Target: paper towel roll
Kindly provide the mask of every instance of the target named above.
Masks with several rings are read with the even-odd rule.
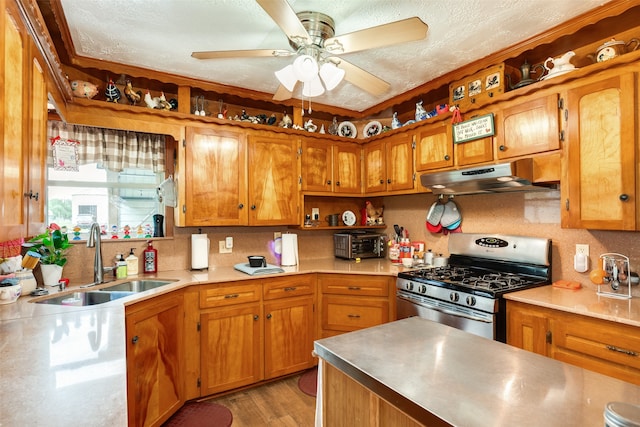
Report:
[[[282,245],[281,266],[294,266],[298,264],[298,253],[297,234],[287,233],[282,235]]]
[[[210,242],[206,234],[192,234],[191,239],[191,268],[195,270],[204,269],[208,269],[208,262],[209,248]]]

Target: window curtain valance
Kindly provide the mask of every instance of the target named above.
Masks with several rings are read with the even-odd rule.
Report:
[[[161,135],[93,127],[63,123],[58,121],[48,121],[47,128],[48,141],[52,142],[52,138],[57,138],[75,141],[77,142],[79,164],[97,163],[99,167],[103,167],[114,172],[120,172],[126,168],[136,168],[153,170],[154,173],[165,172],[165,136]],[[48,165],[53,165],[51,143],[48,143]]]

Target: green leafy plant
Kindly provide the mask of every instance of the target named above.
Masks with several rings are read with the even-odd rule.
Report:
[[[55,224],[51,224],[44,233],[34,237],[29,242],[34,244],[33,250],[35,250],[41,255],[40,262],[43,264],[54,264],[62,267],[66,264],[67,260],[66,256],[69,249],[74,246],[70,243],[69,243],[67,234],[61,232],[59,227]]]

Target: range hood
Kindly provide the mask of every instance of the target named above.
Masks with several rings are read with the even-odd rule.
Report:
[[[421,182],[423,186],[431,190],[434,194],[453,195],[537,191],[548,191],[557,187],[548,183],[533,183],[533,159],[522,159],[514,162],[482,166],[471,168],[425,174],[421,176]]]

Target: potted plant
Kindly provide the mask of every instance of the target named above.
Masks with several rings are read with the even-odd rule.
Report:
[[[41,268],[44,284],[49,286],[53,286],[57,285],[62,275],[62,270],[67,261],[67,252],[73,245],[69,243],[67,234],[62,232],[57,224],[52,223],[45,232],[31,239],[29,242],[34,244],[32,250],[37,251],[40,256]]]

